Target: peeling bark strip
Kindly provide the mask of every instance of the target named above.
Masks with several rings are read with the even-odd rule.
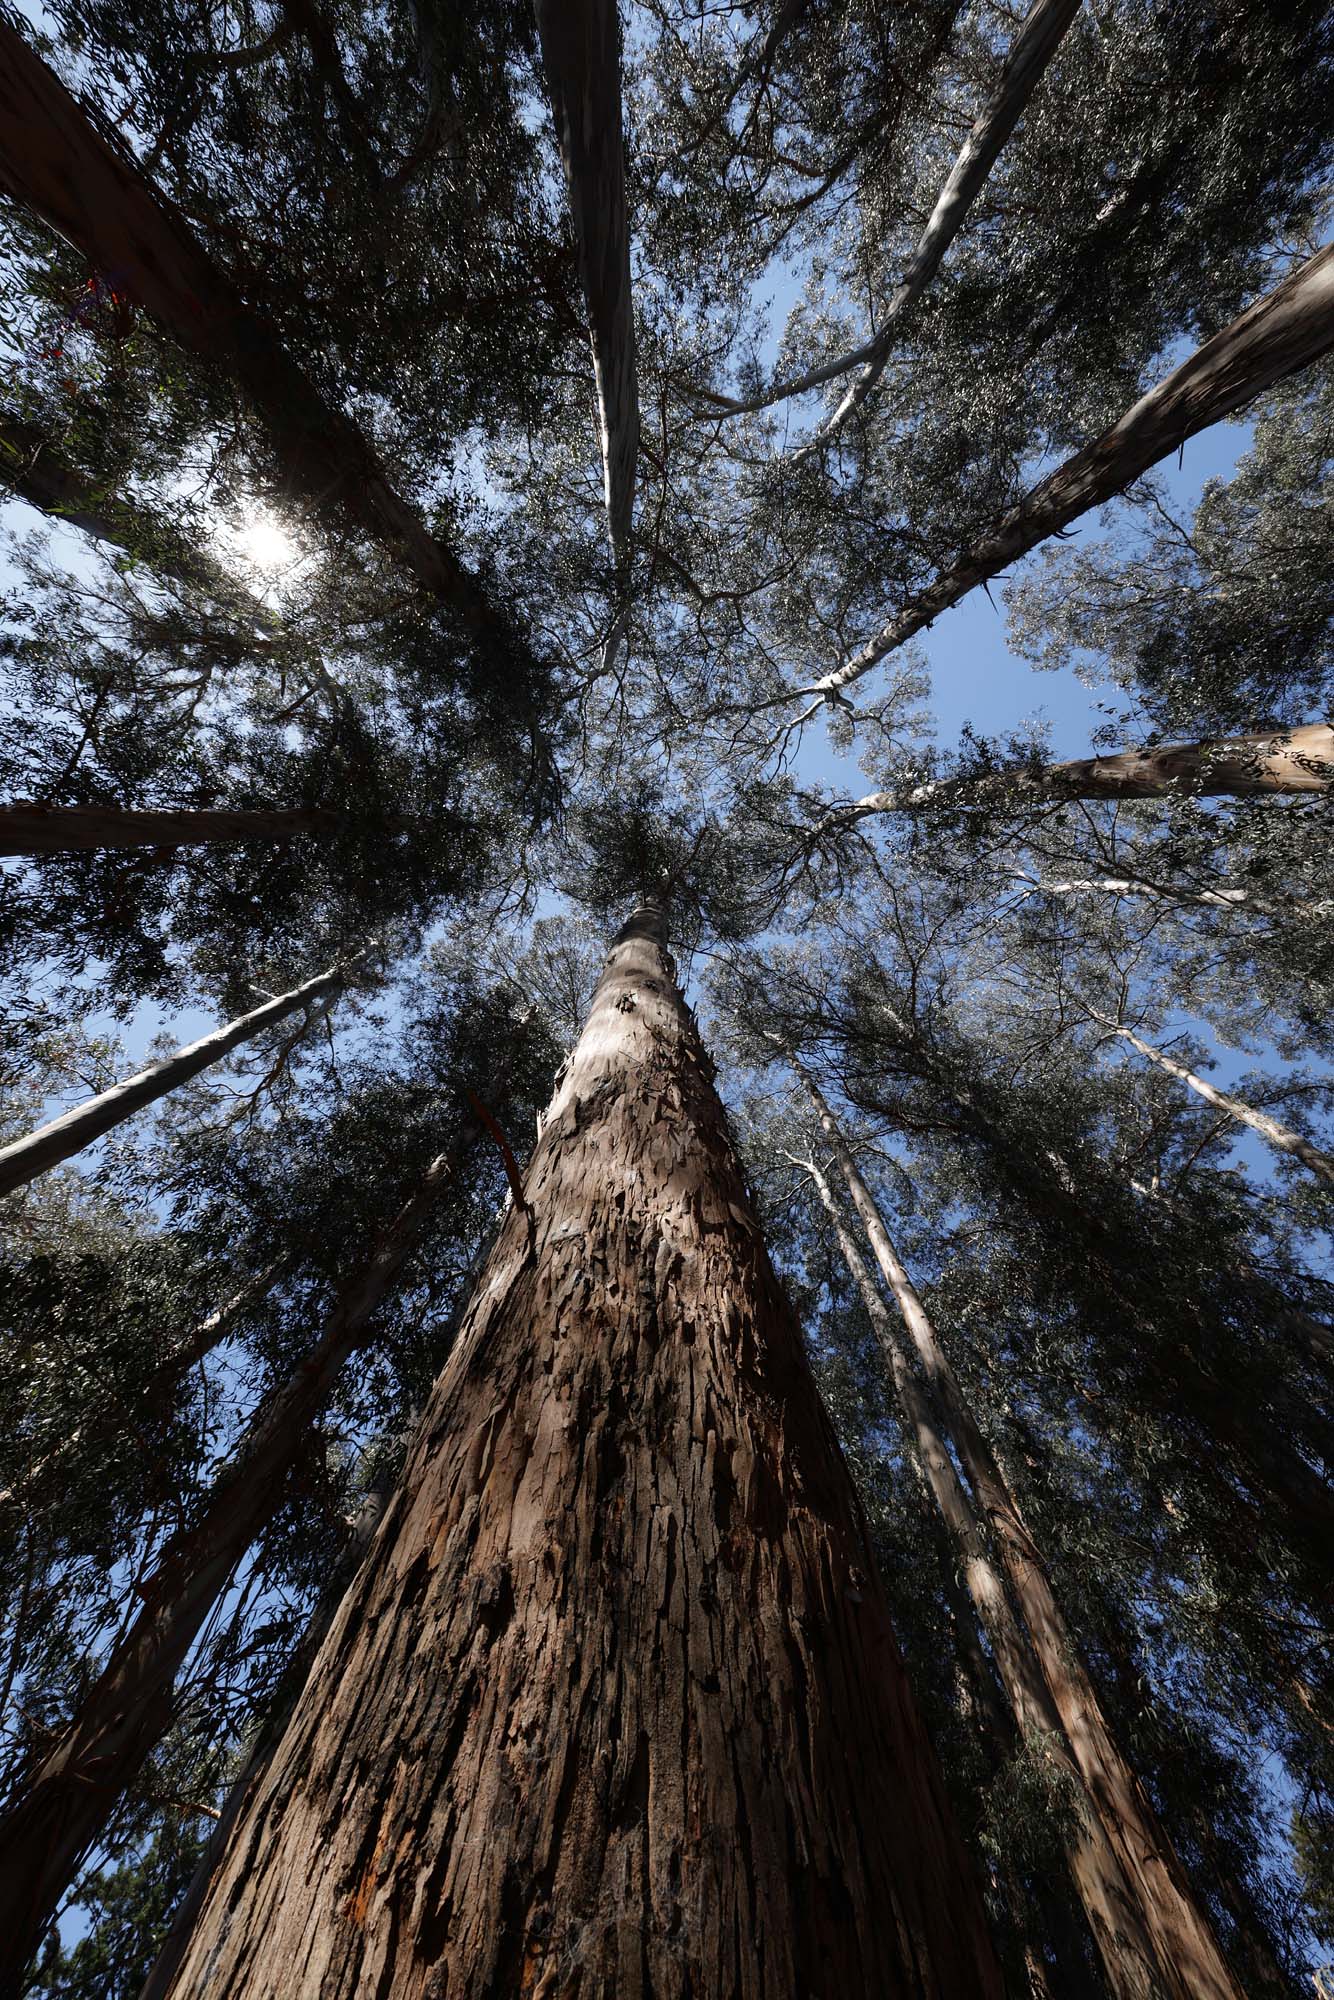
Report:
[[[1110,1992],[1118,2000],[1156,2000],[1159,1992],[1152,1949],[1137,1912],[1121,1865],[1086,1793],[1051,1696],[1029,1642],[1015,1614],[973,1506],[952,1461],[926,1393],[818,1165],[803,1162],[832,1221],[845,1262],[860,1293],[882,1349],[907,1432],[912,1436],[927,1488],[939,1512],[973,1607],[971,1614],[986,1633],[1019,1736],[1030,1746],[1038,1743],[1083,1797],[1084,1811],[1073,1815],[1061,1838],[1071,1876],[1103,1964]]]
[[[342,1365],[370,1334],[371,1316],[407,1262],[438,1193],[456,1171],[461,1147],[477,1135],[472,1121],[464,1121],[459,1141],[430,1162],[413,1194],[381,1234],[368,1264],[342,1287],[314,1346],[293,1373],[264,1403],[195,1520],[168,1540],[147,1580],[137,1588],[144,1607],[56,1743],[0,1816],[0,1933],[7,1955],[0,1969],[0,2000],[16,2000],[26,1967],[86,1852],[171,1722],[173,1681],[240,1559],[284,1495],[286,1478]],[[285,1977],[277,1973],[265,1996],[288,1991]]]
[[[107,146],[73,97],[12,27],[0,22],[0,184],[87,258],[117,294],[133,299],[185,347],[215,363],[240,386],[267,428],[291,491],[317,507],[336,507],[402,559],[426,588],[453,607],[478,632],[496,627],[497,616],[475,576],[428,529],[392,486],[371,445],[355,423],[325,397],[286,351],[273,324],[250,307],[185,221],[132,162]]]
[[[1205,344],[1163,382],[1146,394],[1111,428],[1040,482],[959,560],[834,671],[793,694],[830,695],[851,684],[967,594],[1096,505],[1111,498],[1189,438],[1247,404],[1275,382],[1307,366],[1334,347],[1334,246],[1327,246]]]
[[[697,1033],[674,982],[658,911],[639,910],[612,947],[587,1024],[556,1093],[526,1176],[527,1219],[512,1211],[493,1250],[375,1548],[342,1606],[263,1784],[242,1816],[171,1993],[179,2000],[330,2000],[578,1994],[581,2000],[810,2000],[813,1994],[984,2000],[1000,1991],[978,1899],[893,1638],[862,1520],[748,1199]]]
[[[1095,1689],[1052,1590],[1045,1565],[989,1443],[981,1431],[930,1320],[902,1264],[840,1128],[814,1080],[794,1062],[831,1144],[882,1274],[895,1299],[954,1448],[1001,1559],[1089,1799],[1119,1857],[1144,1932],[1152,1942],[1162,1994],[1169,2000],[1245,2000],[1167,1835],[1137,1777],[1111,1734]]]
[[[1192,742],[1128,750],[1105,756],[1064,761],[1034,769],[1026,766],[867,795],[847,808],[851,816],[934,807],[991,810],[1062,801],[1186,796],[1199,797],[1326,794],[1334,787],[1334,726],[1320,722]]]
[[[567,179],[583,289],[587,305],[598,401],[605,498],[612,549],[619,567],[628,564],[639,434],[639,416],[624,163],[619,25],[616,0],[535,0],[535,11],[561,157]]]
[[[342,816],[330,810],[139,810],[97,806],[49,806],[21,804],[0,805],[0,856],[31,856],[99,849],[147,846],[166,848],[253,839],[287,840],[303,834],[327,832],[336,829]]]
[[[195,1076],[240,1045],[297,1010],[323,1000],[331,1002],[343,988],[353,969],[369,954],[365,952],[273,999],[111,1087],[24,1137],[0,1148],[0,1196],[10,1193],[81,1150],[128,1117]]]

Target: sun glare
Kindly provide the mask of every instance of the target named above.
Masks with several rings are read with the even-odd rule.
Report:
[[[271,517],[257,513],[237,537],[237,546],[244,559],[261,571],[272,575],[295,560],[297,552],[291,538]]]

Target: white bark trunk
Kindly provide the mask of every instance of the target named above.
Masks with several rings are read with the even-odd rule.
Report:
[[[798,458],[835,432],[867,395],[883,371],[903,317],[927,288],[1032,96],[1038,82],[1078,9],[1080,0],[1036,0],[1012,42],[993,95],[977,119],[939,195],[931,215],[885,311],[878,331],[860,347],[750,398],[734,399],[697,389],[694,393],[724,415],[748,414],[809,391],[858,367],[863,372],[815,436],[792,455]]]
[[[236,1047],[302,1007],[336,995],[368,953],[364,953],[275,998],[111,1087],[24,1137],[0,1148],[0,1196],[7,1194],[81,1150],[117,1124],[207,1068]]]
[[[1147,1059],[1181,1081],[1204,1101],[1259,1133],[1275,1149],[1297,1158],[1330,1187],[1334,1187],[1334,1159],[1270,1114],[1255,1109],[1240,1099],[1222,1091],[1132,1030],[1089,1008],[1092,1018],[1126,1041]]]

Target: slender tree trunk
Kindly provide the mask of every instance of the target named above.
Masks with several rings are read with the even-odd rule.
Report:
[[[630,263],[630,238],[625,189],[619,18],[615,0],[535,0],[535,9],[559,149],[565,171],[589,323],[597,393],[606,508],[611,544],[619,569],[628,566],[639,436],[639,413]]]
[[[738,400],[697,388],[693,394],[724,415],[751,413],[806,392],[855,369],[862,370],[857,381],[811,441],[793,455],[798,458],[834,432],[863,401],[883,371],[905,315],[929,285],[1029,101],[1076,12],[1080,0],[1036,0],[1010,46],[993,95],[971,129],[900,280],[884,310],[877,333],[857,349],[772,386],[759,395]]]
[[[367,954],[363,951],[355,958],[292,989],[115,1085],[17,1141],[0,1148],[0,1197],[8,1193],[75,1154],[116,1125],[220,1060],[223,1056],[297,1010],[321,1001],[332,1001]]]
[[[1259,1133],[1274,1148],[1298,1159],[1328,1185],[1334,1186],[1334,1159],[1270,1114],[1256,1110],[1240,1099],[1220,1090],[1129,1028],[1092,1009],[1088,1009],[1093,1019],[1127,1042],[1147,1059],[1179,1080],[1206,1102]]]
[[[1120,491],[1190,437],[1246,405],[1275,382],[1317,360],[1334,345],[1334,246],[1326,247],[1204,345],[1157,387],[1146,394],[1110,429],[1045,478],[947,570],[834,671],[799,691],[827,699],[850,685],[983,581],[988,581],[1034,547]]]
[[[1140,897],[1185,908],[1200,907],[1262,917],[1291,924],[1327,921],[1334,912],[1334,901],[1315,903],[1297,901],[1277,902],[1257,897],[1245,889],[1221,887],[1198,889],[1173,887],[1133,876],[1107,876],[1046,882],[1018,874],[1014,879],[1027,883],[1032,893],[1048,896],[1108,894]]]
[[[182,1377],[227,1338],[241,1316],[265,1296],[290,1265],[290,1259],[276,1259],[246,1281],[219,1307],[199,1321],[154,1371],[143,1391],[143,1402],[156,1409],[163,1408]],[[121,1419],[104,1405],[81,1420],[15,1482],[13,1487],[0,1490],[0,1510],[16,1504],[31,1510],[88,1448],[89,1439],[104,1436]]]
[[[1034,769],[1028,766],[870,794],[833,814],[834,818],[928,809],[995,811],[1062,801],[1133,798],[1327,794],[1334,783],[1334,726],[1320,723],[1066,761]],[[1060,887],[1112,886],[1075,883]]]
[[[843,1255],[875,1329],[906,1426],[961,1567],[966,1588],[992,1649],[1020,1738],[1028,1749],[1048,1757],[1080,1794],[1083,1810],[1074,1817],[1064,1841],[1068,1865],[1102,1960],[1110,1992],[1118,1999],[1154,2000],[1158,1990],[1153,1951],[1119,1859],[1087,1794],[1038,1662],[1019,1623],[929,1403],[856,1244],[847,1229],[823,1173],[813,1161],[802,1162],[833,1222]]]
[[[100,806],[60,806],[19,803],[0,805],[0,856],[31,856],[102,849],[147,846],[169,851],[177,847],[248,840],[288,840],[306,834],[331,832],[340,825],[341,815],[329,809],[294,810],[139,810]]]
[[[944,1414],[947,1431],[991,1531],[1087,1791],[1120,1858],[1146,1932],[1153,1941],[1163,1991],[1174,2000],[1244,2000],[1170,1842],[1138,1780],[1113,1739],[1090,1678],[1056,1600],[1043,1563],[990,1446],[979,1429],[936,1334],[894,1250],[882,1220],[841,1131],[813,1079],[801,1071],[809,1096],[834,1150],[883,1275],[896,1300],[932,1390]]]
[[[429,591],[449,604],[474,631],[514,643],[479,582],[454,553],[429,533],[417,513],[396,493],[370,442],[339,406],[325,398],[283,346],[275,326],[246,302],[180,213],[154,188],[131,158],[108,147],[72,96],[13,28],[0,22],[0,184],[83,255],[118,298],[134,300],[185,347],[211,361],[239,386],[269,431],[289,491],[322,508],[333,508],[395,553]]]
[[[614,943],[584,1032],[563,1073],[517,1203],[502,1229],[376,1546],[341,1609],[258,1795],[243,1814],[171,1994],[319,2000],[374,1992],[379,2000],[573,1992],[588,2000],[652,1993],[656,2000],[796,2000],[818,1992],[995,1996],[998,1983],[973,1882],[898,1657],[860,1513],[748,1201],[702,1047],[675,984],[658,909],[640,909]]]
[[[316,1343],[286,1382],[268,1396],[195,1520],[169,1538],[141,1591],[143,1608],[57,1741],[0,1815],[0,1929],[11,1955],[0,1973],[0,2000],[13,2000],[23,1973],[83,1856],[170,1723],[174,1679],[239,1560],[282,1499],[286,1478],[345,1359],[369,1336],[371,1315],[400,1273],[442,1186],[454,1175],[458,1145],[432,1160],[411,1197],[381,1234],[367,1266],[342,1286]],[[470,1139],[477,1130],[470,1116],[462,1128]]]

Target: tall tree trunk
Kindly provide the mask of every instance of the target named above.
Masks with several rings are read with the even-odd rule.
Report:
[[[275,1259],[240,1286],[223,1304],[200,1320],[169,1352],[151,1376],[142,1393],[143,1401],[155,1410],[164,1409],[178,1383],[190,1369],[208,1356],[230,1333],[242,1315],[263,1298],[290,1267],[291,1259]],[[15,1505],[30,1509],[37,1505],[88,1448],[90,1438],[104,1437],[120,1420],[119,1412],[104,1405],[89,1411],[57,1444],[16,1479],[15,1486],[0,1490],[0,1510]]]
[[[143,846],[170,850],[177,847],[247,840],[289,840],[304,834],[332,832],[340,825],[341,815],[331,810],[125,809],[107,806],[64,806],[17,803],[0,806],[0,856],[25,856]]]
[[[597,394],[606,509],[611,544],[619,570],[628,566],[639,434],[639,416],[628,219],[625,189],[619,18],[616,0],[535,0],[535,10],[559,149],[565,171],[589,323]]]
[[[1112,1738],[1095,1690],[1052,1591],[1044,1565],[991,1448],[979,1428],[932,1326],[900,1261],[841,1130],[813,1079],[801,1071],[811,1102],[833,1148],[887,1285],[891,1290],[945,1420],[947,1432],[993,1536],[1087,1791],[1119,1856],[1146,1932],[1153,1942],[1163,1991],[1174,2000],[1244,2000],[1171,1844],[1137,1778]]]
[[[140,1592],[143,1608],[58,1739],[0,1815],[0,1930],[12,1955],[0,1972],[0,2000],[17,1995],[22,1973],[85,1853],[171,1722],[174,1679],[239,1560],[281,1500],[288,1474],[342,1365],[371,1332],[370,1317],[408,1260],[439,1191],[457,1169],[458,1144],[433,1159],[409,1199],[381,1234],[366,1267],[341,1287],[316,1343],[287,1380],[267,1397],[194,1522],[170,1536]],[[469,1116],[462,1129],[470,1139],[477,1129]]]
[[[998,1984],[975,1885],[908,1689],[855,1498],[762,1243],[696,1030],[676,987],[657,908],[638,910],[613,945],[583,1034],[560,1080],[517,1203],[504,1224],[372,1555],[345,1601],[258,1795],[242,1817],[171,1994],[221,2000],[352,1996],[556,1994],[793,2000],[817,1992],[996,1996]]]
[[[812,440],[792,455],[798,458],[833,433],[863,401],[882,373],[900,330],[900,322],[929,285],[1025,109],[1078,8],[1080,0],[1036,0],[1011,43],[995,91],[974,124],[954,164],[900,280],[883,311],[876,334],[860,347],[748,398],[734,399],[696,388],[693,394],[724,415],[752,413],[817,387],[854,369],[861,370],[858,379]]]
[[[853,818],[876,813],[930,809],[995,811],[1060,801],[1187,796],[1193,797],[1326,794],[1334,784],[1334,726],[1318,723],[1065,761],[1034,769],[1028,766],[869,794],[831,814],[831,818]]]
[[[135,301],[186,348],[213,363],[238,385],[267,428],[288,489],[319,508],[333,508],[397,554],[425,588],[450,605],[476,634],[501,639],[511,652],[516,641],[473,573],[438,539],[394,489],[369,440],[339,406],[325,397],[283,346],[275,325],[250,307],[184,218],[131,160],[106,144],[70,93],[13,28],[0,22],[0,184],[83,255],[119,297]]]
[[[1154,2000],[1158,1992],[1154,1953],[1120,1861],[1087,1794],[1054,1703],[1028,1639],[1021,1628],[923,1388],[819,1167],[812,1161],[802,1161],[836,1230],[841,1250],[879,1340],[907,1430],[911,1433],[926,1480],[962,1569],[964,1583],[992,1649],[1021,1741],[1032,1751],[1045,1755],[1080,1795],[1082,1810],[1073,1816],[1063,1842],[1073,1881],[1101,1957],[1110,1991],[1117,1999]]]
[[[81,1150],[116,1125],[206,1069],[234,1049],[297,1010],[336,998],[367,953],[363,953],[275,998],[111,1087],[21,1139],[0,1148],[0,1196],[7,1194]]]
[[[834,671],[797,692],[831,699],[966,595],[1093,507],[1114,496],[1187,439],[1244,406],[1278,380],[1312,363],[1334,346],[1334,245],[1324,248],[1209,341],[1159,385],[1140,398],[1116,424],[1041,481],[961,557]]]
[[[1270,1114],[1254,1109],[1243,1100],[1222,1091],[1129,1028],[1088,1007],[1093,1019],[1127,1042],[1154,1064],[1178,1079],[1206,1102],[1256,1131],[1274,1148],[1298,1159],[1329,1186],[1334,1186],[1334,1159]]]

